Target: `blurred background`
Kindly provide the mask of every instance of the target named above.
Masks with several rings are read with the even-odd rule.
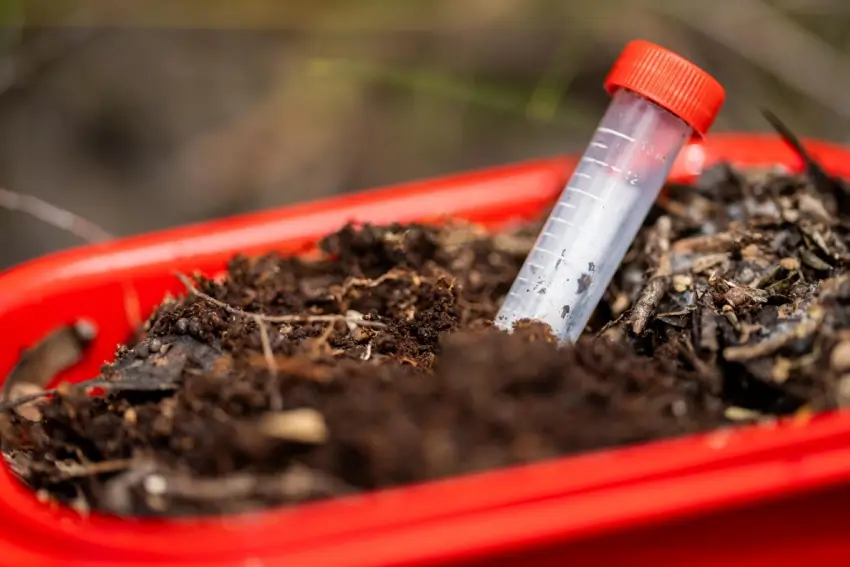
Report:
[[[90,219],[111,233],[124,235],[413,179],[582,149],[608,101],[600,83],[625,42],[638,37],[662,43],[704,67],[727,87],[727,102],[714,130],[768,130],[758,108],[769,106],[799,134],[850,143],[850,2],[843,0],[379,0],[342,1],[222,0],[0,0],[0,187],[38,197]],[[0,210],[0,268],[79,243],[75,237],[20,214]]]

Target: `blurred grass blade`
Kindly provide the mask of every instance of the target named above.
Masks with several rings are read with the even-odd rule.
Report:
[[[502,85],[487,84],[479,80],[464,79],[443,73],[419,69],[414,70],[348,59],[313,59],[309,62],[311,71],[317,75],[336,76],[345,75],[356,78],[378,82],[409,90],[431,94],[481,107],[544,121],[564,120],[565,116],[552,112],[528,112],[530,97],[527,91]]]

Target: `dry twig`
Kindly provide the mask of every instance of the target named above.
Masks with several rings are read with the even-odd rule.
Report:
[[[725,348],[723,352],[724,358],[729,361],[744,361],[772,355],[779,350],[793,341],[802,338],[808,337],[817,330],[820,321],[814,318],[801,322],[798,326],[791,330],[784,333],[777,334],[765,340],[755,344],[730,347]]]
[[[669,289],[671,284],[670,237],[671,239],[672,226],[670,218],[665,215],[658,219],[655,232],[659,257],[658,265],[653,275],[642,292],[629,318],[633,334],[640,335],[645,329],[647,324],[654,314],[660,302]]]
[[[720,232],[714,234],[694,236],[680,239],[675,242],[672,247],[673,252],[684,253],[719,254],[731,252],[739,247],[741,240],[740,235],[732,232]]]
[[[57,393],[57,389],[53,388],[54,389],[46,389],[26,395],[19,396],[11,400],[0,402],[0,414],[17,408],[23,405],[36,400],[53,395]]]
[[[31,195],[20,194],[5,188],[0,187],[0,207],[10,210],[27,214],[49,225],[74,235],[87,243],[94,244],[113,239],[113,235],[98,225],[70,211],[61,208]],[[122,282],[124,294],[124,306],[128,321],[134,330],[140,329],[142,325],[141,312],[137,293],[130,283]]]
[[[56,462],[57,469],[64,474],[64,478],[69,479],[94,476],[102,474],[119,472],[129,469],[135,462],[131,459],[121,459],[119,460],[110,460],[87,463],[69,462]]]
[[[28,214],[50,225],[70,233],[89,243],[95,243],[113,239],[113,235],[103,229],[97,225],[71,212],[58,207],[31,195],[20,194],[0,187],[0,207]]]
[[[280,315],[274,316],[247,312],[215,298],[199,290],[186,275],[176,271],[175,275],[181,282],[190,294],[221,308],[234,315],[251,318],[267,323],[300,323],[323,322],[334,322],[341,321],[367,327],[382,329],[386,328],[386,324],[376,321],[366,320],[358,317],[335,314],[313,315]]]
[[[46,389],[9,400],[0,402],[0,414],[19,407],[32,401],[58,394],[62,395],[72,391],[99,389],[111,392],[130,391],[145,392],[174,390],[178,385],[174,382],[152,382],[144,380],[109,380],[97,377],[70,385],[66,383],[57,388]]]

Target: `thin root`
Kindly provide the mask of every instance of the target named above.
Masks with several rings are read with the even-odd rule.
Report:
[[[176,271],[175,275],[186,288],[189,293],[227,311],[234,315],[251,318],[257,321],[262,321],[266,323],[292,323],[333,322],[342,321],[355,324],[360,326],[381,329],[387,328],[385,324],[380,322],[367,320],[357,317],[336,314],[320,315],[285,315],[273,316],[247,312],[217,299],[199,290],[188,277]]]
[[[277,385],[276,377],[278,368],[272,350],[267,327],[259,315],[254,315],[253,318],[259,329],[260,338],[265,362],[271,375],[268,386],[268,390],[270,401],[270,406],[273,411],[280,411],[283,406],[283,401]]]

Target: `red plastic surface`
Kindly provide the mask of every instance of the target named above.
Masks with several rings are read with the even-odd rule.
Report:
[[[48,567],[74,565],[260,567],[282,566],[515,565],[748,565],[850,564],[850,513],[850,413],[833,413],[777,425],[741,428],[564,459],[332,501],[238,517],[163,521],[121,520],[96,515],[85,519],[68,510],[43,506],[3,468],[0,472],[0,565]],[[139,307],[145,316],[167,292],[181,292],[171,270],[219,272],[234,252],[307,251],[316,239],[350,220],[384,222],[460,216],[495,226],[535,215],[556,198],[573,164],[571,159],[552,159],[411,184],[75,249],[31,262],[0,275],[0,322],[5,344],[0,356],[0,376],[5,376],[23,349],[60,324],[85,316],[97,323],[101,332],[88,358],[64,376],[70,380],[92,376],[129,332],[128,313]],[[706,164],[726,160],[744,166],[783,164],[795,170],[802,164],[778,139],[754,136],[717,136],[685,148],[674,169],[674,179],[686,182]],[[850,177],[850,150],[812,142],[808,146],[831,171]]]

